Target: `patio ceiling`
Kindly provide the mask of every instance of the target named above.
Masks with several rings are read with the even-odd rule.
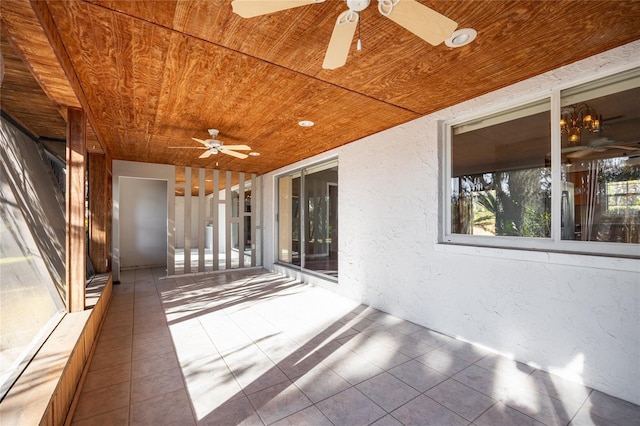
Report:
[[[334,0],[249,19],[233,14],[230,1],[77,0],[49,1],[4,0],[0,3],[5,69],[1,100],[2,110],[39,139],[64,139],[66,107],[84,107],[90,125],[88,151],[109,153],[113,159],[224,169],[262,174],[519,81],[640,38],[640,1],[582,1],[570,0],[537,1],[419,0],[425,5],[456,21],[459,28],[472,27],[479,32],[475,42],[458,50],[441,45],[432,46],[379,14],[375,3],[361,13],[362,51],[351,50],[346,65],[335,70],[322,70],[323,57],[337,16],[346,9],[345,2]],[[174,146],[198,146],[191,138],[207,139],[209,127],[221,130],[219,138],[227,144],[246,144],[261,155],[243,160],[220,154],[199,160],[201,150],[168,148]],[[314,127],[299,127],[300,120],[313,120]]]

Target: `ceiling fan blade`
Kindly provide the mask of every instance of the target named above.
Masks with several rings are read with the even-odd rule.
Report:
[[[249,146],[245,145],[222,145],[221,147],[222,149],[239,150],[251,150],[251,148]]]
[[[225,149],[223,149],[219,152],[221,152],[224,154],[230,155],[237,158],[244,159],[248,157],[248,155],[241,153],[236,152],[231,150]]]
[[[192,147],[182,147],[174,146],[170,146],[166,148],[173,149],[209,149],[206,147],[200,147],[196,146]]]
[[[200,139],[194,138],[192,138],[193,140],[202,144],[206,146],[208,146],[208,142]]]
[[[621,150],[640,151],[640,148],[635,147],[631,146],[619,145],[608,145],[607,148],[613,148]]]
[[[343,66],[346,62],[347,58],[359,20],[359,13],[348,10],[338,16],[325,56],[323,64],[323,69],[335,69]]]
[[[325,0],[232,0],[232,6],[233,12],[244,18],[249,18],[289,9],[306,5],[323,2]]]
[[[590,148],[587,146],[577,146],[573,147],[562,148],[560,153],[566,154],[564,153],[569,153],[577,151],[582,151],[587,150]]]
[[[383,12],[383,7],[381,2],[379,8],[382,14],[398,24],[434,46],[440,44],[451,36],[457,27],[458,23],[445,16],[419,3],[415,0],[401,0],[391,8],[391,11],[388,15]]]
[[[199,156],[199,158],[207,158],[213,154],[212,150],[208,149],[204,153]]]
[[[570,158],[577,159],[585,157],[593,153],[598,151],[594,149],[586,147],[587,149],[572,152],[572,153],[567,154],[567,158]]]

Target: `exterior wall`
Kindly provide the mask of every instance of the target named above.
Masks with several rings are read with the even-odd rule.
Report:
[[[640,41],[627,45],[561,68],[355,142],[303,162],[264,175],[264,267],[298,276],[312,283],[433,329],[484,346],[540,368],[581,382],[607,393],[640,404],[640,296],[640,262],[632,259],[447,245],[438,243],[440,178],[439,149],[439,121],[458,118],[548,93],[550,89],[576,84],[606,74],[640,65]],[[335,156],[339,158],[340,277],[337,284],[275,265],[277,236],[275,217],[277,176],[295,168]]]

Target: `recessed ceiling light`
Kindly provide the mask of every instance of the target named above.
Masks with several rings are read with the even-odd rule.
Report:
[[[258,152],[250,152],[249,154],[250,156],[254,156],[255,157],[260,156],[260,153]]]
[[[445,44],[449,47],[455,48],[464,46],[471,43],[475,39],[477,35],[477,30],[470,28],[465,28],[454,31],[454,32],[449,39],[445,40]]]
[[[298,123],[298,125],[302,127],[312,127],[314,124],[314,122],[309,120],[303,120]]]

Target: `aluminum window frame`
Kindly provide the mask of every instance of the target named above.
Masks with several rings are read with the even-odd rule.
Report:
[[[452,139],[454,127],[467,123],[471,123],[496,114],[503,113],[545,100],[550,102],[551,123],[555,123],[554,117],[561,117],[561,92],[627,72],[640,72],[640,68],[636,67],[615,70],[608,73],[545,90],[532,95],[510,100],[500,104],[449,120],[440,121],[438,126],[440,146],[440,220],[438,243],[455,245],[507,249],[556,252],[617,257],[640,258],[640,244],[632,243],[562,240],[560,223],[562,190],[561,145],[561,135],[560,126],[551,126],[551,238],[543,238],[508,236],[492,236],[457,234],[452,233],[451,223],[452,217],[451,205],[452,189],[451,185],[452,173]]]

